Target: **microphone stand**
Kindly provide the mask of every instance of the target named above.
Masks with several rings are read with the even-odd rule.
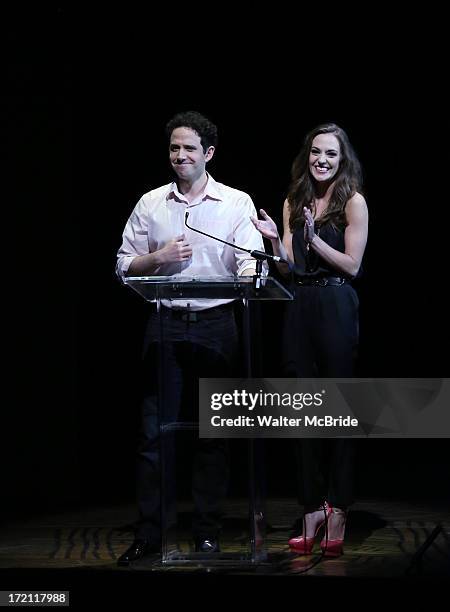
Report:
[[[262,259],[257,259],[256,264],[256,271],[254,276],[253,274],[253,287],[256,291],[260,289],[261,288],[262,270]]]

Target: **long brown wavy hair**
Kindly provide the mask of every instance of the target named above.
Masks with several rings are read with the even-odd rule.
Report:
[[[303,147],[293,163],[291,173],[291,182],[287,198],[290,211],[289,225],[292,232],[304,221],[303,206],[311,210],[315,194],[315,183],[309,171],[309,157],[313,140],[319,134],[332,133],[340,143],[340,153],[341,157],[338,171],[333,179],[335,183],[327,208],[322,216],[316,220],[316,225],[322,225],[329,221],[335,229],[343,229],[347,224],[345,214],[345,207],[348,200],[357,192],[361,192],[362,186],[362,172],[360,163],[345,131],[336,124],[330,123],[320,125],[308,133],[305,139]]]

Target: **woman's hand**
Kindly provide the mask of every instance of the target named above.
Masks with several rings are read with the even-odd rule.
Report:
[[[263,209],[260,209],[260,214],[263,220],[252,217],[250,219],[257,230],[261,233],[263,237],[271,240],[275,240],[279,238],[277,227],[275,223]]]
[[[305,219],[304,232],[304,238],[306,243],[309,244],[311,243],[315,236],[314,220],[311,212],[306,206],[303,209]]]

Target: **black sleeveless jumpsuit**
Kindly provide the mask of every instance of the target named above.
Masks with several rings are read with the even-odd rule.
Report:
[[[308,282],[329,277],[346,277],[323,260],[310,246],[309,252],[304,239],[303,225],[293,233],[293,250],[295,263],[292,288],[295,298],[288,306],[284,337],[284,348],[286,375],[300,378],[323,377],[353,377],[358,339],[358,296],[348,280],[339,286],[311,284],[299,285],[296,281]],[[307,438],[298,440],[300,467],[300,499],[307,508],[315,508],[326,500],[333,506],[345,509],[353,502],[353,464],[354,450],[353,441],[349,439],[331,439]],[[329,222],[315,229],[321,239],[338,251],[345,252],[344,229],[336,229]]]

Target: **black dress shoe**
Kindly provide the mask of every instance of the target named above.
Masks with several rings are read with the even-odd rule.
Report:
[[[195,552],[208,553],[216,553],[220,552],[220,546],[218,540],[211,538],[207,539],[197,539],[195,543]]]
[[[160,552],[160,546],[148,540],[144,539],[135,539],[131,546],[119,557],[117,561],[117,565],[122,566],[128,566],[132,563],[146,556],[151,554],[155,554]]]

